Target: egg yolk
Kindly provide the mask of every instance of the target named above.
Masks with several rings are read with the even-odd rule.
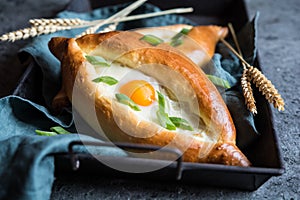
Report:
[[[152,85],[146,81],[142,80],[133,80],[121,86],[119,90],[121,91],[119,92],[126,95],[137,104],[143,106],[148,106],[152,104],[152,103],[155,99],[155,91]]]

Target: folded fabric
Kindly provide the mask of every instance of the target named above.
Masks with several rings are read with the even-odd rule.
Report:
[[[22,106],[22,110],[32,109],[25,115],[30,116],[31,120],[38,120],[44,123],[53,124],[67,125],[55,118],[51,117],[47,111],[41,106],[19,97],[10,96],[0,99],[0,116],[3,123],[0,134],[0,144],[1,148],[0,157],[1,166],[0,171],[0,199],[49,199],[54,178],[54,157],[55,153],[67,153],[69,142],[80,140],[89,141],[100,141],[88,136],[76,134],[58,135],[54,137],[40,136],[35,134],[36,126],[32,124],[21,121],[15,117],[13,104]],[[93,151],[99,155],[122,156],[127,156],[122,150],[116,149],[112,151],[105,148],[98,148]],[[84,147],[77,150],[83,153],[88,153]]]
[[[81,139],[90,140],[97,140],[90,137],[76,134],[60,135],[51,137],[39,136],[35,134],[35,129],[48,129],[52,126],[57,125],[67,128],[74,128],[72,116],[70,112],[65,112],[57,116],[51,114],[51,112],[47,109],[51,104],[52,99],[58,91],[60,87],[60,64],[50,52],[47,45],[50,38],[57,36],[73,37],[83,31],[82,29],[58,32],[53,34],[40,36],[34,39],[31,44],[21,50],[30,54],[41,68],[43,75],[43,95],[39,98],[44,98],[46,105],[39,105],[29,100],[15,96],[10,96],[0,99],[0,118],[2,125],[0,131],[0,161],[1,165],[0,172],[0,199],[49,199],[54,178],[54,154],[57,153],[67,152],[67,148],[70,142]],[[238,134],[249,133],[256,135],[256,130],[253,121],[252,115],[245,109],[244,102],[238,87],[234,87],[223,92],[223,97],[233,115],[238,130]],[[238,85],[241,72],[241,66],[236,57],[227,52],[228,57],[224,57],[220,48],[218,53],[214,56],[212,64],[207,68],[207,72],[226,80],[233,86]],[[120,23],[117,29],[129,29],[141,27],[169,25],[180,23],[195,25],[195,23],[182,17],[174,15],[169,15],[143,20],[139,20],[134,23]],[[124,4],[98,9],[88,13],[63,12],[58,14],[58,17],[65,18],[79,18],[87,20],[93,20],[102,18],[106,18],[126,6]],[[247,34],[247,38],[252,38],[251,41],[254,41],[255,35],[248,32],[255,33],[255,19],[254,22],[248,24],[243,30],[242,34]],[[158,8],[149,4],[146,4],[135,11],[135,14],[158,11]],[[104,149],[98,153],[108,155],[127,156],[121,150],[109,151],[109,152]],[[255,56],[255,45],[252,45],[250,50],[247,50],[247,58],[253,60]],[[251,138],[242,143],[247,145]],[[240,38],[244,38],[244,35],[239,35]],[[242,109],[243,116],[240,117]]]

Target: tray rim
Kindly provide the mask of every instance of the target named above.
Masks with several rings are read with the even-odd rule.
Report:
[[[282,175],[285,171],[285,169],[280,167],[279,168],[275,167],[263,167],[251,166],[247,167],[233,166],[219,164],[209,163],[198,163],[184,162],[183,160],[182,165],[182,169],[183,171],[188,170],[216,170],[225,172],[246,173],[251,173],[267,175],[273,175],[277,176]],[[82,153],[74,153],[80,158],[85,158],[83,159],[94,157],[91,159],[102,158],[115,160],[117,158],[125,161],[128,160],[132,160],[144,162],[150,162],[154,163],[163,162],[167,162],[167,160],[159,159],[149,159],[145,158],[129,157],[110,156],[96,155],[88,153],[84,153],[80,152]],[[65,157],[65,156],[69,157],[71,155],[68,153],[57,153],[53,155],[56,157]],[[172,164],[176,163],[176,161],[174,161],[170,164]]]
[[[271,108],[272,107],[267,103],[267,109],[270,117],[269,121],[271,126],[272,132],[274,139],[275,148],[277,155],[278,162],[279,166],[277,167],[259,167],[251,166],[246,168],[242,167],[233,166],[229,166],[217,164],[201,163],[195,163],[183,162],[183,172],[186,170],[216,170],[220,172],[232,172],[236,173],[257,174],[275,176],[282,175],[285,171],[283,164],[282,154],[279,145],[279,140],[277,132],[274,126],[274,113]],[[35,66],[36,63],[32,60],[22,75],[18,82],[14,91],[13,90],[13,95],[16,95],[22,82],[26,81],[26,79]],[[245,14],[249,20],[248,10],[246,4],[244,0],[239,0],[245,8]],[[260,62],[259,50],[258,48],[257,53],[256,63],[257,62],[257,66],[261,71]],[[58,154],[54,156],[57,157],[65,156],[65,154]],[[143,160],[147,161],[150,159],[145,159]],[[114,156],[109,156],[112,157]]]

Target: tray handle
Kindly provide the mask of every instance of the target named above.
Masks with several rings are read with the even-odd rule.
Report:
[[[74,141],[69,144],[68,148],[68,152],[70,156],[71,164],[73,170],[75,171],[79,169],[80,167],[80,161],[77,154],[73,151],[73,147],[77,145],[101,146],[104,147],[114,147],[116,146],[120,148],[126,148],[138,150],[145,150],[154,151],[159,150],[166,153],[172,153],[179,157],[176,160],[177,163],[176,168],[176,180],[180,180],[182,176],[182,170],[183,172],[182,165],[183,160],[182,157],[182,153],[179,149],[175,148],[161,148],[160,146],[150,145],[144,145],[129,143],[123,143],[119,142],[113,143],[104,142],[82,141]]]

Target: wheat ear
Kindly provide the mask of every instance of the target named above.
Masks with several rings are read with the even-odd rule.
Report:
[[[26,39],[32,37],[33,37],[44,34],[48,34],[53,33],[57,31],[68,30],[72,28],[70,27],[52,26],[40,26],[36,27],[33,27],[22,29],[16,31],[10,32],[1,36],[0,39],[2,41],[10,41],[14,42],[15,40]]]
[[[277,90],[271,82],[271,81],[266,78],[264,74],[256,68],[252,66],[250,66],[247,71],[248,71],[248,80],[253,82],[259,90],[265,97],[268,101],[270,103],[276,108],[280,111],[284,111],[284,101],[281,96],[278,92]]]
[[[245,99],[245,103],[247,107],[247,108],[253,115],[257,114],[257,109],[255,103],[255,101],[251,84],[248,80],[247,75],[248,71],[247,66],[244,62],[242,62],[243,68],[243,73],[241,79],[241,85],[243,92],[244,97]],[[234,41],[236,48],[241,57],[243,56],[235,31],[231,23],[229,23],[228,26]]]
[[[241,62],[245,64],[247,69],[248,69],[247,78],[248,76],[248,81],[252,81],[259,89],[268,101],[268,102],[273,104],[275,108],[276,108],[280,111],[284,111],[284,101],[280,94],[278,92],[274,85],[272,84],[270,80],[269,80],[256,68],[255,68],[245,61],[241,55],[237,52],[235,50],[230,44],[223,39],[220,39],[223,44],[227,47],[239,58]]]
[[[257,109],[255,104],[255,100],[253,95],[253,91],[251,85],[251,84],[248,80],[247,73],[248,75],[248,69],[244,69],[241,79],[241,85],[243,92],[243,93],[245,99],[245,103],[247,107],[248,110],[255,115],[256,113],[257,115]]]
[[[39,26],[70,26],[81,25],[88,22],[85,21],[77,18],[67,19],[69,18],[61,18],[47,19],[41,18],[43,19],[30,19],[29,22],[32,26],[38,27]]]

